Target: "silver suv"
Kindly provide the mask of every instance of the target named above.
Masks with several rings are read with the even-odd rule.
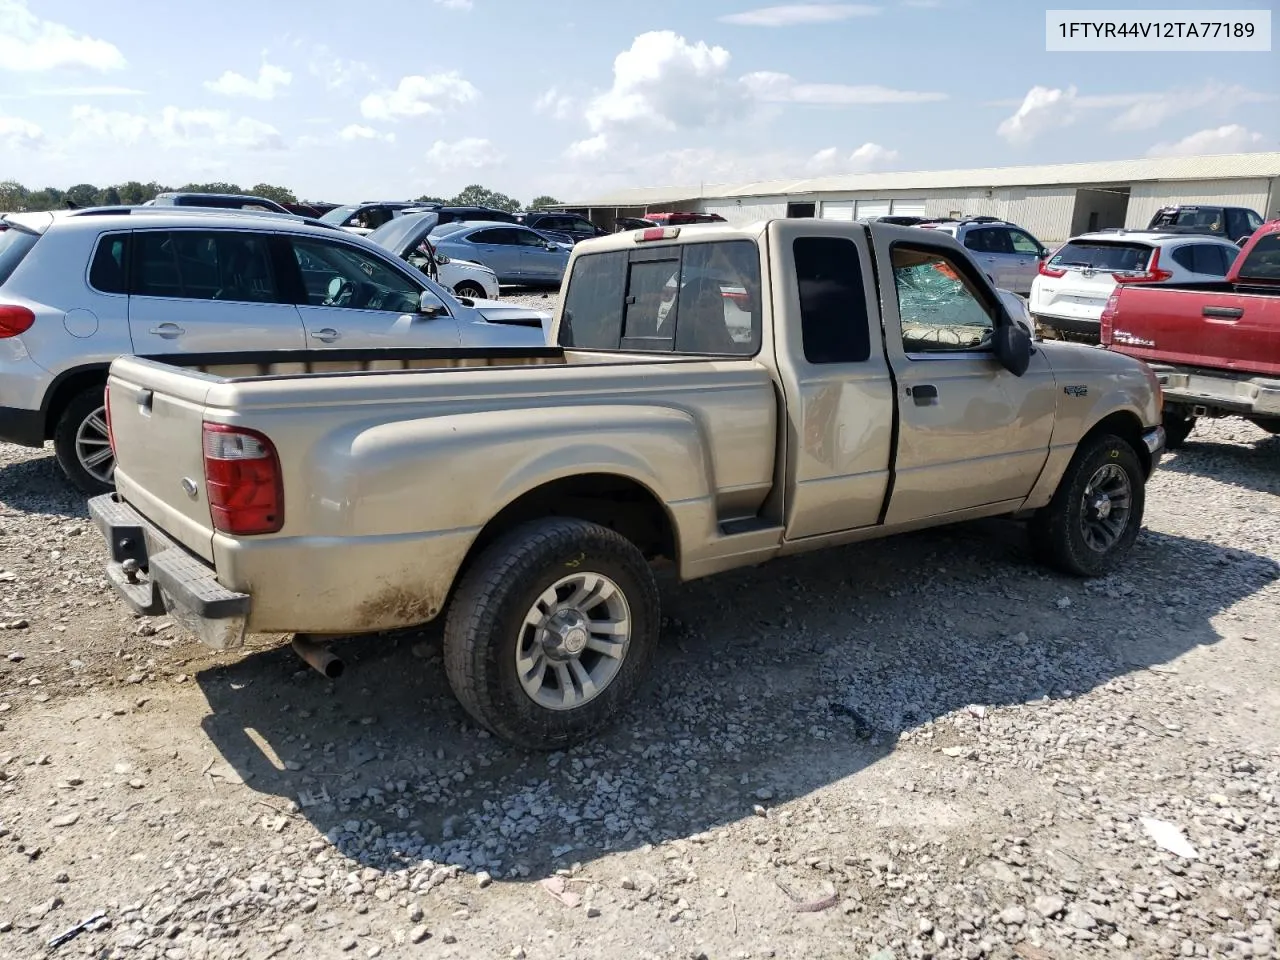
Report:
[[[1032,283],[1037,275],[1040,263],[1050,251],[1031,234],[1014,224],[991,217],[973,217],[968,219],[929,221],[919,224],[919,228],[936,230],[950,234],[957,239],[992,279],[997,287],[1009,290],[1024,297],[1029,295]]]
[[[242,363],[311,361],[382,349],[528,347],[545,346],[550,313],[487,300],[460,301],[421,273],[365,239],[305,218],[239,211],[140,206],[6,215],[0,222],[0,336],[0,440],[36,447],[51,439],[63,471],[80,489],[92,494],[110,490],[114,464],[105,426],[103,387],[110,362],[121,354],[160,357],[190,365]]]

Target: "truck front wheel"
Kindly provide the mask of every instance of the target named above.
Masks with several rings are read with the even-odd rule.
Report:
[[[1124,559],[1140,532],[1145,502],[1145,475],[1134,448],[1121,437],[1102,434],[1082,441],[1062,478],[1050,504],[1039,511],[1031,522],[1032,543],[1041,560],[1067,574],[1092,577],[1104,575]]]
[[[644,555],[632,543],[608,528],[579,519],[547,518],[520,525],[491,543],[467,570],[450,605],[445,625],[444,656],[448,681],[461,704],[477,722],[503,739],[525,748],[547,750],[563,748],[601,732],[630,699],[647,672],[657,647],[660,616],[658,589]]]

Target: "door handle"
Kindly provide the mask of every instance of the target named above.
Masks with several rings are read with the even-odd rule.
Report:
[[[985,261],[989,263],[996,263],[997,259],[994,257],[987,257],[986,256]]]
[[[907,387],[906,391],[913,399],[916,405],[928,405],[937,401],[938,397],[938,391],[936,386],[931,384],[921,384],[913,387]]]
[[[174,323],[170,322],[166,322],[151,328],[148,333],[171,339],[182,335],[186,332],[185,329]]]
[[[1237,319],[1243,316],[1244,310],[1236,307],[1206,306],[1202,308],[1202,316],[1206,317],[1226,319]]]
[[[321,328],[323,329],[310,331],[310,337],[327,343],[335,341],[340,338],[341,334],[336,330],[332,328]]]

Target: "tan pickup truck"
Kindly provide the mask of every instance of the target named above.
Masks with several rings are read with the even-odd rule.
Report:
[[[685,581],[790,554],[995,514],[1028,519],[1041,557],[1070,575],[1100,575],[1122,560],[1140,531],[1146,481],[1163,451],[1160,386],[1143,363],[1111,352],[1064,343],[1033,343],[964,249],[948,236],[909,228],[802,220],[775,220],[748,227],[657,227],[584,242],[575,247],[552,332],[557,345],[516,355],[424,351],[358,371],[361,357],[337,357],[324,369],[276,368],[267,354],[255,368],[189,370],[131,357],[113,363],[107,396],[118,492],[91,500],[91,513],[109,543],[109,578],[139,612],[169,613],[214,647],[236,646],[247,632],[296,634],[310,663],[327,666],[315,638],[423,624],[443,615],[447,676],[462,705],[481,724],[510,741],[535,748],[558,748],[599,730],[633,693],[657,651],[660,615],[655,573],[665,566]]]

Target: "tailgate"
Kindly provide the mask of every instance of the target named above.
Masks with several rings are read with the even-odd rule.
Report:
[[[1111,323],[1111,340],[1115,349],[1155,361],[1265,375],[1280,374],[1280,295],[1249,294],[1226,291],[1195,291],[1153,288],[1119,290]]]
[[[170,536],[204,559],[212,561],[212,525],[205,492],[202,425],[205,399],[212,381],[204,376],[165,364],[125,357],[114,361],[108,383],[111,427],[116,455],[115,481],[118,492],[126,501]]]

